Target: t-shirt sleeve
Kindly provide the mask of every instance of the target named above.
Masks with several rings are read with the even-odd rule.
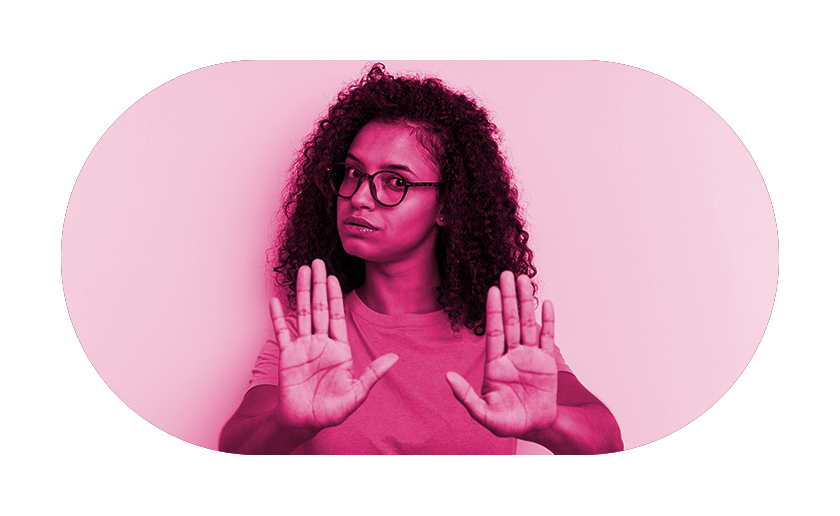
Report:
[[[555,344],[554,349],[554,357],[557,364],[557,368],[558,372],[566,372],[573,373],[569,367],[565,362],[563,357],[558,347]]]
[[[279,344],[272,338],[266,341],[257,357],[255,365],[252,371],[248,389],[261,385],[267,385],[278,386]]]
[[[269,339],[265,343],[257,357],[249,382],[249,389],[261,385],[269,385],[278,386],[279,349],[279,345],[275,339]],[[285,318],[287,326],[289,330],[291,339],[296,339],[298,334],[296,317],[294,314]]]

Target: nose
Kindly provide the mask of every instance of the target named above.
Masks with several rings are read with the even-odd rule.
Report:
[[[371,191],[372,183],[372,178],[368,176],[362,179],[361,183],[351,198],[351,202],[354,208],[359,209],[373,209],[376,203]]]

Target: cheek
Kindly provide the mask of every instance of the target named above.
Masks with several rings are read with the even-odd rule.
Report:
[[[439,211],[437,205],[424,204],[420,206],[415,206],[401,214],[399,221],[395,225],[406,235],[417,236],[426,234],[436,226],[436,221]]]
[[[406,206],[411,214],[408,218],[416,220],[417,222],[434,221],[440,212],[441,204],[438,200],[436,194],[430,192],[421,198],[412,199],[410,205]]]
[[[350,202],[349,200],[338,198],[336,208],[336,223],[344,217],[346,217],[351,209]]]

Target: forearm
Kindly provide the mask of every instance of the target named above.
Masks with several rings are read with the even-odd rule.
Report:
[[[556,454],[597,454],[610,453],[623,450],[623,444],[618,425],[611,413],[605,406],[597,403],[591,403],[578,406],[557,406],[557,413],[553,424],[547,430],[529,433],[519,438],[539,444]]]
[[[270,411],[252,416],[235,416],[226,424],[221,433],[219,441],[219,450],[224,452],[240,454],[291,454],[296,448],[316,435],[316,431],[304,429],[290,429],[283,426],[277,421],[274,411]]]

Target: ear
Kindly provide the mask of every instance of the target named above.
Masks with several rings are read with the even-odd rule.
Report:
[[[441,227],[445,227],[447,224],[446,218],[443,214],[443,208],[442,205],[439,209],[439,211],[435,221],[436,224]]]

